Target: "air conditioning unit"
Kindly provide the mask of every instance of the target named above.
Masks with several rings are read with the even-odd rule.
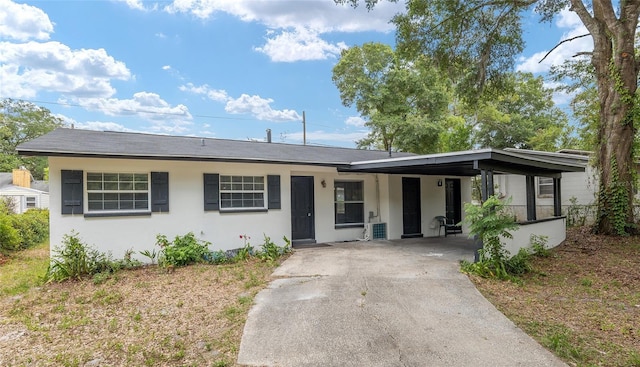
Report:
[[[366,223],[366,240],[383,240],[387,239],[387,223]]]

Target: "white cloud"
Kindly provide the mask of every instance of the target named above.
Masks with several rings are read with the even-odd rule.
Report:
[[[180,104],[176,106],[172,106],[155,93],[145,92],[139,92],[134,94],[132,99],[102,98],[81,98],[77,99],[76,103],[89,110],[98,111],[110,116],[128,116],[133,115],[144,118],[151,121],[160,122],[169,121],[173,123],[178,122],[184,122],[192,120],[192,116],[185,105]]]
[[[200,86],[196,86],[192,83],[188,83],[179,87],[179,91],[188,92],[196,94],[203,95],[210,99],[214,101],[221,102],[227,102],[230,98],[225,90],[220,90],[212,89],[206,84]]]
[[[365,126],[366,122],[362,117],[358,116],[349,116],[345,121],[346,125],[361,127]]]
[[[163,67],[162,65],[162,70],[168,71],[166,70],[171,70],[171,66],[169,65],[164,65]]]
[[[124,1],[130,8],[140,10],[145,10],[142,0],[118,0],[120,1]]]
[[[271,104],[275,101],[272,99],[266,99],[256,95],[243,94],[237,98],[230,97],[225,90],[219,90],[210,88],[207,84],[197,86],[191,83],[178,87],[182,91],[202,95],[216,102],[225,103],[225,111],[231,114],[248,114],[260,120],[279,122],[292,121],[301,121],[301,116],[294,110],[287,109],[279,110],[272,109]]]
[[[579,52],[590,52],[593,48],[593,42],[591,37],[587,36],[564,43],[554,50],[541,63],[540,61],[549,50],[539,52],[527,58],[520,59],[516,69],[520,71],[536,73],[541,73],[548,72],[552,66],[563,64],[565,60],[570,59]],[[559,28],[567,29],[557,43],[567,39],[582,35],[589,33],[576,14],[566,9],[560,12],[556,25]]]
[[[63,93],[79,97],[108,97],[114,94],[115,90],[110,83],[110,79],[127,80],[131,78],[130,72],[124,63],[116,60],[107,54],[104,49],[86,49],[74,50],[58,42],[46,42],[42,43],[31,41],[26,43],[18,43],[0,42],[0,80],[4,81],[0,87],[0,94],[18,98],[34,96],[39,90]]]
[[[346,44],[342,42],[335,44],[331,44],[320,38],[318,32],[303,28],[297,28],[292,31],[283,31],[273,37],[274,32],[268,32],[267,41],[265,45],[261,47],[256,47],[255,50],[263,53],[270,57],[271,60],[277,62],[292,62],[304,60],[323,60],[329,58],[337,58],[342,50],[347,48]]]
[[[25,4],[19,4],[9,0],[0,0],[0,38],[6,38],[21,41],[25,41],[30,39],[47,40],[53,31],[54,25],[50,20],[47,14],[39,8]]]
[[[272,99],[265,99],[256,95],[250,96],[246,94],[242,94],[238,99],[229,99],[225,107],[225,111],[232,114],[250,114],[259,120],[264,120],[278,122],[293,121],[297,121],[301,120],[301,116],[294,110],[285,109],[283,110],[274,110],[270,105],[275,101]]]
[[[257,22],[265,25],[270,28],[308,28],[322,33],[339,31],[344,32],[376,31],[383,32],[391,32],[396,28],[388,22],[396,13],[405,11],[404,2],[392,3],[384,1],[379,3],[372,11],[367,11],[364,5],[354,9],[347,5],[336,5],[332,0],[283,0],[279,1],[267,0],[175,0],[163,9],[170,13],[188,13],[202,19],[210,19],[215,12],[223,12],[235,16],[245,22]]]

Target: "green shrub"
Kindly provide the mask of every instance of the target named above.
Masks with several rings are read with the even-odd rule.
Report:
[[[51,263],[46,276],[47,281],[55,281],[59,282],[71,279],[80,279],[84,276],[91,274],[91,262],[95,260],[95,256],[90,248],[80,240],[77,233],[73,232],[70,235],[65,233],[62,243],[62,248],[53,250],[55,254],[52,258]]]
[[[501,238],[513,238],[510,232],[519,228],[512,215],[505,211],[505,207],[509,202],[503,202],[494,195],[490,197],[480,206],[474,205],[469,203],[465,204],[465,221],[469,224],[471,234],[479,237],[483,243],[483,248],[478,251],[480,256],[479,261],[480,265],[468,266],[467,268],[472,271],[478,269],[477,275],[495,277],[502,279],[510,279],[507,269],[507,262],[509,258],[509,253],[504,247]]]
[[[546,246],[548,240],[548,236],[538,235],[532,234],[530,237],[530,242],[533,255],[539,257],[549,257],[551,254],[550,250]]]
[[[165,235],[157,235],[156,239],[156,243],[161,249],[158,262],[162,266],[183,266],[204,261],[210,252],[208,248],[209,242],[198,240],[192,232],[182,236],[176,236],[171,243]]]
[[[13,216],[2,212],[0,212],[0,251],[5,252],[18,250],[20,247],[20,239],[18,231],[14,228],[13,223]]]
[[[20,249],[26,249],[38,245],[48,238],[49,232],[49,211],[46,209],[30,209],[24,213],[13,217],[13,226],[17,231],[20,238]]]
[[[261,250],[256,253],[257,257],[263,260],[270,260],[272,261],[277,259],[283,255],[291,251],[290,242],[286,237],[283,237],[285,244],[284,246],[279,246],[272,241],[268,236],[264,235],[264,241],[261,246]]]
[[[96,274],[109,274],[114,273],[124,268],[130,268],[141,265],[139,261],[131,259],[132,250],[125,252],[125,258],[121,260],[113,260],[110,254],[102,253],[82,242],[76,232],[71,232],[71,234],[65,234],[62,243],[62,248],[57,248],[53,250],[54,254],[49,267],[45,276],[47,282],[54,281],[59,282],[76,279],[79,280],[85,277],[92,276]]]
[[[519,252],[514,256],[508,259],[505,263],[505,268],[508,274],[513,275],[522,275],[527,273],[532,270],[531,261],[531,255],[530,251],[526,248],[520,248]]]

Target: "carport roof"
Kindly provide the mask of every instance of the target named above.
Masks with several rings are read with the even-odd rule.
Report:
[[[440,175],[465,176],[477,176],[481,170],[491,170],[496,174],[505,173],[554,177],[559,175],[563,172],[584,172],[586,162],[566,154],[559,156],[542,156],[525,151],[518,152],[487,148],[476,150],[384,159],[354,162],[347,168],[339,168],[340,171],[401,174]]]

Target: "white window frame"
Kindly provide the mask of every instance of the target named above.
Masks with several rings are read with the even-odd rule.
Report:
[[[552,197],[553,195],[553,178],[549,177],[537,177],[537,189],[538,197]],[[547,192],[543,193],[542,191],[542,187],[550,187],[550,191],[548,194]]]
[[[149,212],[151,205],[151,181],[149,172],[104,171],[100,172],[94,171],[87,171],[85,174],[86,213],[115,213],[138,212]],[[102,209],[92,208],[92,202],[102,202]],[[110,207],[105,209],[103,204],[108,203],[117,203],[117,208]],[[105,175],[111,176],[116,175],[117,181],[110,180],[105,182]],[[103,196],[101,200],[97,200],[91,196],[102,194]],[[121,207],[123,203],[131,202],[131,207]],[[122,198],[122,195],[132,195],[131,200]],[[142,203],[146,201],[146,206],[142,207],[136,207],[138,203]],[[132,181],[125,180],[127,175],[132,175]],[[137,197],[137,195],[146,195],[146,200]],[[96,175],[101,175],[101,181],[96,180]],[[145,177],[145,180],[138,181],[135,179]],[[109,195],[110,200],[105,199],[104,195]],[[100,188],[96,188],[98,183],[101,183]]]
[[[268,201],[267,198],[267,177],[264,175],[225,175],[221,174],[219,180],[219,198],[220,202],[219,211],[237,211],[266,210]]]
[[[365,195],[364,192],[364,181],[342,180],[335,180],[334,183],[334,219],[336,228],[337,227],[364,226],[365,215],[364,200]],[[346,206],[349,204],[362,204],[362,222],[338,222],[337,214],[346,214]],[[346,200],[345,193],[339,194],[339,189],[338,185],[346,183],[356,183],[360,184],[361,200]],[[343,213],[340,213],[340,209],[341,205],[343,208]]]
[[[25,199],[25,208],[28,209],[37,208],[37,198],[34,196],[26,196]]]

